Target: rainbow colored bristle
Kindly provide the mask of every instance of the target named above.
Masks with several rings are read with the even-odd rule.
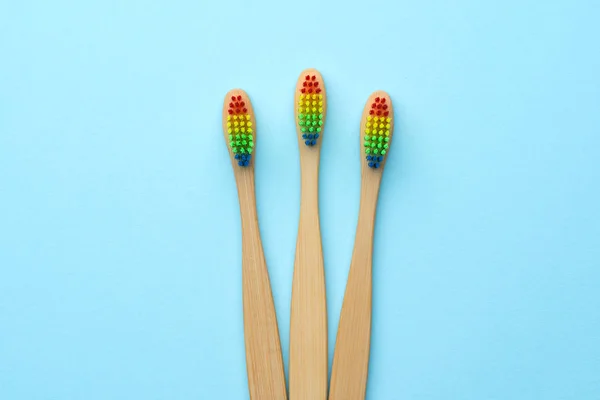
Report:
[[[231,97],[228,109],[227,126],[229,145],[239,166],[248,166],[251,160],[254,147],[254,129],[251,116],[241,95]]]
[[[376,97],[371,105],[366,121],[364,143],[366,158],[369,167],[378,169],[389,151],[392,127],[392,116],[389,110],[391,108],[389,98],[383,97]]]
[[[298,103],[298,124],[306,146],[312,146],[316,145],[323,128],[324,122],[322,84],[315,75],[306,75],[301,88]]]

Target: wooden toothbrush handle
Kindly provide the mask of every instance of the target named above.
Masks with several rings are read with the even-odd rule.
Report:
[[[361,204],[353,254],[340,317],[333,361],[329,400],[364,400],[366,393],[370,346],[372,303],[372,260],[376,197],[375,193],[375,199],[369,202],[365,198],[361,198]],[[365,202],[372,204],[365,205]]]
[[[242,281],[244,324],[246,359],[250,400],[287,400],[283,362],[276,316],[270,283],[259,230],[254,193],[253,175],[250,179],[239,179],[238,184],[238,189],[240,196],[240,206],[242,221]]]
[[[307,179],[305,170],[303,175],[300,218],[296,250],[292,289],[290,335],[290,353],[289,370],[290,400],[326,400],[327,394],[328,360],[327,345],[327,322],[326,301],[324,267],[318,210],[318,180],[316,176]]]

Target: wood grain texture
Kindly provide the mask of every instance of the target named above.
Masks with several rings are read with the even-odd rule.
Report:
[[[298,102],[305,75],[316,76],[322,91],[323,99],[323,119],[325,123],[326,111],[326,98],[323,80],[319,72],[309,68],[301,73],[295,92],[295,118],[300,155],[301,171],[301,191],[300,214],[292,288],[290,339],[290,362],[289,366],[290,400],[325,400],[327,395],[328,360],[327,339],[327,319],[324,266],[321,239],[318,202],[319,167],[321,146],[325,124],[316,145],[312,146],[305,145],[298,123]]]
[[[234,159],[231,148],[227,145],[231,157],[239,198],[242,227],[242,283],[245,345],[249,392],[251,400],[283,400],[287,399],[283,362],[276,316],[269,278],[260,235],[256,207],[254,173],[254,155],[249,167],[240,167]],[[234,89],[226,95],[223,110],[223,128],[226,144],[229,143],[227,128],[227,107],[230,97],[241,95],[248,109],[254,129],[254,143],[257,139],[255,115],[248,95],[240,89]]]
[[[387,157],[378,169],[369,168],[365,159],[366,154],[362,143],[370,105],[376,97],[384,97],[389,100],[390,115],[394,116],[390,97],[385,92],[377,91],[372,94],[367,102],[361,121],[360,137],[361,159],[361,187],[359,215],[352,259],[338,327],[330,386],[329,400],[363,400],[366,395],[370,346],[372,302],[372,261],[374,229],[378,196],[383,171]],[[390,132],[393,132],[393,116],[391,126]]]

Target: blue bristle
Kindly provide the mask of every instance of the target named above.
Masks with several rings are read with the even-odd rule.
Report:
[[[314,136],[315,139],[318,139],[319,138],[319,134],[317,133],[315,133]]]
[[[372,156],[371,155],[367,155],[366,157],[367,161],[371,161],[372,160]]]
[[[374,168],[378,168],[380,164],[378,163],[374,163]]]
[[[238,155],[237,153],[234,157],[235,159],[239,159],[240,157],[239,153]]]
[[[311,142],[311,145],[315,145],[316,144],[316,140],[313,139]]]
[[[238,160],[238,165],[241,166],[243,166],[244,162],[240,160],[239,162]]]
[[[379,156],[378,158],[378,162],[382,162],[384,157],[383,156]]]
[[[308,134],[308,139],[313,139],[313,134]]]
[[[368,163],[369,167],[373,167],[374,165],[374,163],[372,162],[370,162]]]
[[[307,146],[310,146],[311,141],[310,140],[306,140],[305,143]]]
[[[306,133],[305,135],[304,133],[302,136],[303,139],[306,139],[307,137]]]

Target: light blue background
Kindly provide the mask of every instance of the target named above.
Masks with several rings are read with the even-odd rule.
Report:
[[[214,1],[1,1],[0,12],[0,400],[247,399],[241,304],[241,251],[238,200],[220,123],[223,96],[231,88],[242,87],[251,95],[258,121],[256,171],[259,220],[273,288],[286,366],[289,346],[289,305],[299,205],[299,159],[293,119],[293,90],[298,73],[306,67],[318,67],[326,81],[329,110],[322,151],[320,204],[327,285],[331,358],[354,238],[359,196],[359,118],[367,96],[377,88],[389,91],[396,107],[397,128],[380,195],[375,243],[372,348],[368,400],[596,400],[600,398],[600,51],[600,4],[596,1],[505,1],[454,0],[354,2]]]

